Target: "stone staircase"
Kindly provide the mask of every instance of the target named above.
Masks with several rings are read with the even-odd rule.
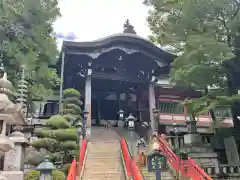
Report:
[[[122,165],[121,161],[119,137],[115,132],[106,128],[98,127],[93,127],[92,129],[92,133],[91,140],[88,144],[87,154],[85,167],[83,172],[83,176],[82,180],[100,180],[98,179],[105,180],[124,180],[124,174]]]
[[[148,172],[147,167],[141,167],[141,171],[145,179],[146,180],[156,180],[156,177],[155,172]],[[174,179],[170,173],[171,172],[166,171],[165,172],[161,172],[161,180],[174,180]]]

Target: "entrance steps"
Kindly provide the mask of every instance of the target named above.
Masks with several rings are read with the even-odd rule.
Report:
[[[143,167],[142,166],[141,171],[145,179],[146,180],[156,180],[156,177],[155,172],[148,172],[147,167]],[[161,180],[174,180],[174,179],[171,174],[167,171],[163,172],[161,172]]]
[[[120,148],[119,137],[114,131],[99,127],[94,127],[92,131],[91,141],[88,143],[86,160],[85,167],[83,172],[83,176],[82,180],[124,180],[124,174],[122,165],[121,161]]]
[[[145,180],[156,180],[156,177],[155,172],[148,172],[147,165],[145,166],[141,166],[139,161],[137,159],[137,163],[140,168],[140,169]],[[161,172],[161,180],[175,180],[176,178],[175,179],[169,171],[163,171],[165,172]]]

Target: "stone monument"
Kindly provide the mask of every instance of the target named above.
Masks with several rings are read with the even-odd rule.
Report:
[[[210,144],[202,144],[202,140],[201,136],[197,131],[197,121],[191,119],[186,122],[188,130],[188,134],[184,135],[184,146],[185,152],[190,153],[191,158],[195,160],[199,163],[199,165],[207,168],[208,167],[215,167],[215,171],[219,171],[219,161],[217,153],[214,152],[211,147]],[[218,173],[220,172],[215,172]]]
[[[14,93],[10,90],[12,89],[12,84],[11,82],[7,80],[7,75],[5,72],[3,76],[0,80],[0,156],[5,156],[5,152],[7,152],[12,149],[14,149],[14,142],[7,136],[9,133],[10,129],[10,125],[14,124],[17,125],[25,124],[24,116],[22,110],[22,109],[20,104],[15,104],[8,98]],[[0,172],[0,180],[8,179],[4,174],[4,172]],[[22,180],[19,177],[17,179]],[[14,152],[13,155],[14,157]]]
[[[18,179],[19,180],[23,180],[24,178],[24,173],[23,175],[24,167],[25,148],[25,147],[29,145],[29,142],[27,141],[26,140],[23,133],[18,131],[14,131],[16,132],[11,133],[9,137],[10,140],[14,142],[14,149],[12,149],[9,151],[5,153],[4,170],[3,174],[10,180],[14,180]]]

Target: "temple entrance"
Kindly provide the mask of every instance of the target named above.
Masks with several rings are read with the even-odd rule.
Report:
[[[169,64],[172,62],[173,56],[166,52],[160,49],[150,42],[138,36],[130,34],[118,34],[97,41],[89,42],[64,42],[61,57],[61,63],[58,64],[61,70],[61,78],[63,79],[63,83],[61,83],[60,100],[61,101],[63,90],[67,88],[74,88],[84,93],[84,110],[89,112],[86,122],[86,136],[91,137],[91,124],[101,124],[101,119],[105,119],[117,123],[118,117],[118,111],[122,108],[125,112],[124,116],[128,116],[130,112],[139,120],[149,121],[153,130],[156,125],[153,114],[153,110],[156,108],[156,104],[154,86],[156,78],[165,75],[169,72]]]
[[[92,88],[92,125],[103,125],[106,120],[113,125],[117,125],[117,121],[119,120],[119,115],[118,113],[121,108],[124,112],[125,117],[132,113],[134,117],[141,121],[144,114],[144,110],[141,110],[141,106],[147,106],[149,100],[144,100],[143,92],[147,91],[147,83],[139,83],[127,82],[112,80],[93,79]],[[149,111],[146,111],[145,116],[145,121],[149,119]]]

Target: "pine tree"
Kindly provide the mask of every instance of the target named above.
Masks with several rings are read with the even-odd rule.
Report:
[[[79,122],[82,123],[82,110],[81,108],[82,102],[80,99],[81,95],[80,92],[75,89],[71,88],[69,89],[65,89],[63,93],[64,97],[63,102],[63,114],[66,119],[74,126]]]
[[[32,142],[32,145],[39,153],[40,151],[43,156],[48,155],[51,157],[52,162],[59,162],[64,164],[71,161],[76,154],[76,151],[78,151],[78,134],[76,128],[75,128],[68,122],[66,118],[60,115],[55,115],[46,121],[46,123],[47,127],[39,128],[35,130],[35,133],[38,138],[38,139]]]
[[[124,24],[123,27],[123,33],[127,33],[136,34],[136,32],[133,25],[130,23],[129,19],[127,19]]]
[[[154,1],[152,0],[145,0],[146,5],[153,7],[149,14],[148,21],[149,26],[152,33],[150,38],[153,42],[162,46],[171,46],[179,56],[173,62],[170,76],[171,80],[179,85],[193,88],[202,92],[203,97],[193,100],[187,100],[186,103],[195,115],[211,110],[210,112],[219,106],[224,105],[232,105],[233,102],[240,99],[238,95],[233,95],[229,96],[229,85],[228,87],[229,70],[225,67],[233,57],[239,54],[239,42],[240,2],[233,0],[215,0],[211,1],[205,0],[180,1],[164,0]],[[234,118],[234,124],[240,124],[238,119]],[[235,68],[240,66],[235,63]]]
[[[59,84],[59,79],[54,68],[48,66],[56,63],[58,53],[55,38],[52,34],[53,31],[52,24],[60,14],[57,0],[43,0],[39,1],[25,0],[9,0],[7,1],[2,1],[0,8],[0,22],[1,26],[0,31],[0,37],[1,41],[0,46],[0,65],[3,70],[7,72],[11,81],[16,86],[21,68],[22,65],[25,65],[25,70],[26,80],[28,81],[29,85],[30,96],[36,99],[42,99],[52,93],[52,88]]]
[[[32,146],[39,151],[38,152],[31,154],[30,157],[27,157],[27,163],[35,165],[39,164],[42,160],[44,155],[49,154],[53,162],[59,162],[64,164],[63,168],[68,168],[68,162],[70,162],[74,156],[77,157],[79,156],[79,140],[80,138],[75,127],[78,122],[82,123],[82,112],[81,108],[82,102],[80,99],[81,96],[79,91],[75,89],[71,88],[69,89],[65,89],[63,93],[64,94],[63,107],[63,115],[57,115],[53,116],[48,120],[46,122],[47,127],[36,129],[35,133],[39,139],[33,141]]]

